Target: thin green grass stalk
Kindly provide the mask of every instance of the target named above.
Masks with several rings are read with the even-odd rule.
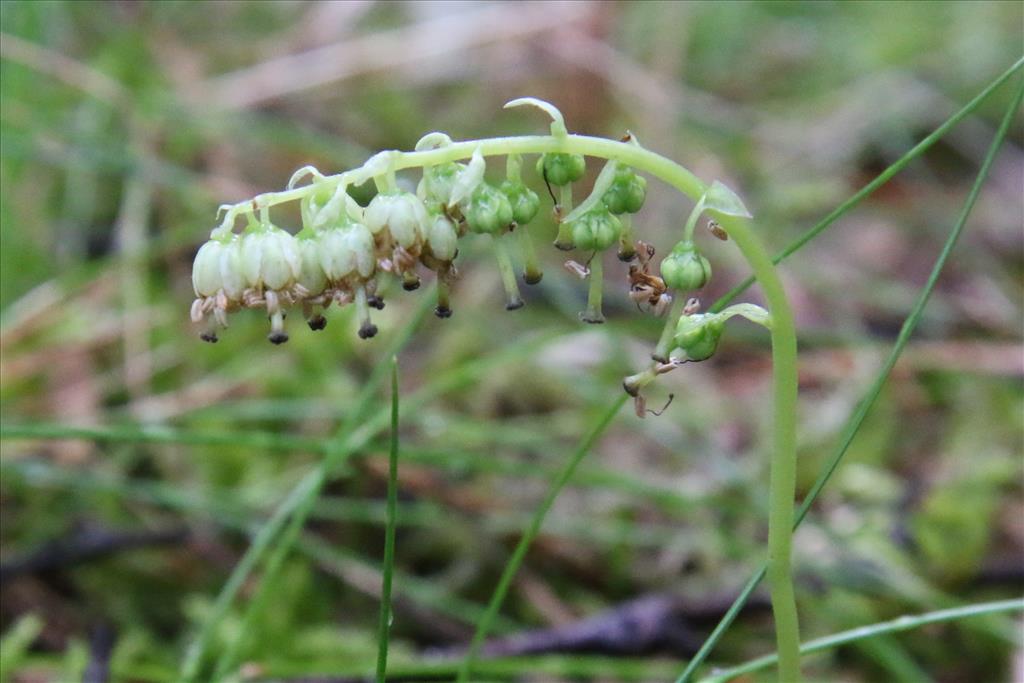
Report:
[[[163,507],[208,517],[223,527],[245,533],[249,531],[254,511],[227,492],[217,494],[215,501],[182,491],[180,487],[149,482],[143,482],[69,472],[49,464],[37,462],[0,462],[0,477],[16,475],[30,479],[35,486],[50,486],[94,494],[112,494],[124,499]],[[414,601],[447,616],[472,625],[484,614],[484,605],[462,599],[440,588],[440,584],[397,572],[393,575],[405,594]],[[328,568],[347,565],[367,572],[374,567],[368,560],[331,545],[307,533],[298,540],[296,547],[313,560]],[[522,626],[513,620],[503,618],[495,624],[503,634],[521,630]],[[341,518],[329,513],[329,511],[318,518],[332,520]],[[338,502],[351,503],[347,500]]]
[[[798,527],[842,460],[854,438],[874,404],[892,370],[917,326],[927,303],[940,275],[962,232],[993,162],[1006,136],[1024,95],[1024,85],[1022,85],[1007,111],[995,136],[960,213],[926,282],[905,321],[888,357],[847,423],[840,442],[799,508],[793,526]],[[762,565],[746,584],[737,598],[711,634],[675,682],[684,683],[689,681],[734,620],[766,573],[768,565]]]
[[[266,598],[265,586],[273,584],[273,579],[283,563],[324,483],[341,462],[354,450],[351,435],[368,409],[388,367],[382,363],[375,367],[355,402],[355,407],[331,441],[323,461],[297,484],[260,530],[222,588],[209,615],[195,638],[186,651],[181,670],[181,678],[188,683],[196,680],[206,654],[215,636],[217,627],[224,617],[238,592],[279,533],[285,529],[282,538],[268,564],[259,589],[243,619],[243,628],[239,636],[220,657],[217,668],[226,672]],[[429,309],[433,296],[422,297],[414,313],[395,337],[390,355],[395,355],[409,340]],[[292,523],[286,530],[285,523],[294,512]]]
[[[397,357],[392,357],[392,375],[391,430],[389,456],[389,469],[387,489],[387,500],[382,587],[380,605],[380,619],[378,635],[378,655],[376,673],[377,683],[385,683],[386,677],[388,648],[391,617],[391,595],[394,565],[395,534],[397,513],[399,434],[399,385]]]
[[[142,425],[82,427],[48,423],[31,423],[25,424],[0,426],[0,440],[37,439],[78,439],[100,442],[130,443],[139,444],[143,443],[202,446],[232,446],[264,450],[305,451],[320,454],[326,451],[326,444],[315,438],[250,430],[236,432],[199,431]]]
[[[942,138],[946,133],[974,111],[996,90],[1024,66],[1024,57],[1022,57],[992,82],[962,108],[869,183],[827,215],[818,223],[788,245],[772,258],[773,264],[778,264],[803,247],[845,214],[883,185]],[[755,276],[750,276],[721,297],[709,308],[709,312],[718,312],[722,310],[755,282]]]
[[[930,612],[913,616],[904,616],[888,621],[852,629],[809,641],[803,644],[800,649],[801,655],[811,654],[886,634],[916,629],[930,624],[946,622],[986,615],[1009,612],[1024,611],[1024,599],[1010,599]],[[768,655],[747,662],[741,665],[720,671],[707,678],[702,679],[702,683],[723,683],[739,676],[768,668],[776,662],[776,655]]]
[[[472,640],[458,672],[457,680],[461,683],[468,681],[480,649],[504,600],[511,585],[512,580],[520,567],[530,546],[540,530],[546,515],[584,457],[590,450],[628,399],[628,395],[623,393],[601,416],[587,435],[581,442],[549,489],[547,494],[532,517],[530,525],[526,528],[506,566],[494,591],[483,618],[479,621]]]
[[[419,604],[459,622],[472,626],[485,612],[485,605],[462,598],[443,588],[443,583],[432,578],[426,579],[394,570],[393,574],[396,592]],[[296,547],[329,572],[345,578],[346,570],[353,570],[366,574],[377,569],[376,565],[369,560],[307,532],[297,542]],[[511,618],[501,617],[495,625],[503,635],[520,631],[525,627]]]

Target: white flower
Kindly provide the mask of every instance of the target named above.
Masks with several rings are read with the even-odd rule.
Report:
[[[282,290],[288,287],[299,277],[301,270],[301,258],[294,237],[280,229],[272,226],[268,228],[259,228],[252,232],[245,233],[242,238],[241,251],[242,271],[247,284],[252,287],[268,289],[274,291]]]
[[[326,285],[326,275],[320,261],[322,245],[318,235],[312,235],[306,236],[300,235],[296,240],[301,260],[301,266],[300,273],[297,279],[298,283],[309,292],[308,296],[315,296],[322,292]]]
[[[218,240],[209,240],[198,251],[193,264],[192,280],[195,293],[197,297],[207,297],[216,295],[222,287],[222,280],[220,270],[220,259],[225,247],[224,243]]]
[[[408,249],[422,242],[428,222],[428,216],[423,202],[413,194],[409,193],[399,194],[378,194],[370,203],[365,212],[365,225],[375,236],[386,227],[392,240],[398,245]]]
[[[231,241],[226,244],[221,252],[219,262],[219,269],[223,290],[229,299],[236,302],[240,300],[246,283],[242,270],[242,263],[241,248],[242,240],[237,235],[233,235]]]
[[[432,255],[440,261],[452,261],[456,256],[458,235],[454,224],[445,215],[439,214],[432,217],[428,228],[427,239]]]

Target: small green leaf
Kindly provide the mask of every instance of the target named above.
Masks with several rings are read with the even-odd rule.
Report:
[[[529,97],[515,99],[506,103],[503,108],[512,108],[527,105],[536,107],[544,111],[552,118],[551,129],[551,134],[555,136],[563,136],[567,135],[567,130],[563,116],[559,109],[549,102],[537,98]]]
[[[705,209],[726,215],[752,218],[752,214],[748,210],[738,195],[720,181],[716,180],[712,184],[704,196]]]

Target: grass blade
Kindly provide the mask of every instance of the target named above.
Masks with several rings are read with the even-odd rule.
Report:
[[[778,264],[800,249],[898,173],[911,162],[926,151],[962,120],[972,113],[977,107],[1024,65],[1024,57],[1022,57],[992,82],[962,108],[869,183],[775,255],[772,259],[774,264]],[[755,278],[750,276],[722,296],[708,310],[714,312],[720,311],[755,282]]]
[[[1013,599],[976,604],[955,608],[935,611],[914,616],[903,616],[889,621],[856,628],[808,641],[801,646],[800,653],[804,655],[822,651],[881,635],[915,629],[926,625],[991,614],[1024,610],[1024,599]],[[736,667],[723,670],[708,678],[702,679],[702,683],[723,683],[738,676],[770,667],[776,662],[776,655],[772,654],[752,660]]]
[[[215,669],[223,674],[230,668],[250,629],[267,598],[266,586],[270,585],[297,539],[304,523],[330,473],[351,454],[356,444],[349,436],[360,423],[389,367],[387,363],[380,363],[374,369],[356,400],[354,408],[331,441],[322,462],[298,483],[263,526],[221,590],[208,617],[196,638],[187,650],[182,667],[182,680],[190,683],[196,680],[206,653],[213,640],[217,627],[226,614],[235,596],[280,532],[284,530],[279,541],[267,563],[262,582],[245,615],[241,632],[234,642],[223,651]],[[394,356],[409,340],[430,307],[432,296],[425,296],[393,341],[390,355]],[[289,516],[293,521],[285,528]]]
[[[840,442],[799,508],[794,523],[794,529],[803,521],[812,505],[838,466],[868,414],[917,325],[940,275],[960,236],[977,199],[985,179],[1024,97],[1024,85],[1021,85],[995,136],[959,215],[927,280],[904,323],[889,355],[846,425]],[[762,565],[747,583],[736,600],[677,680],[677,683],[688,682],[738,614],[766,573],[766,564]]]
[[[459,670],[458,679],[460,683],[468,681],[474,661],[506,596],[512,580],[520,567],[530,546],[542,527],[545,518],[559,494],[571,477],[576,468],[608,426],[630,396],[623,392],[604,413],[584,439],[580,443],[548,491],[547,495],[534,514],[529,525],[521,537],[498,582],[483,618],[479,622],[466,655]]]
[[[376,673],[378,683],[384,683],[386,678],[387,660],[391,614],[391,594],[394,563],[394,555],[398,484],[397,480],[399,441],[398,429],[399,425],[399,386],[397,357],[392,358],[392,377],[391,430],[389,456],[389,469],[387,489],[387,507],[380,618],[378,637],[378,655]]]

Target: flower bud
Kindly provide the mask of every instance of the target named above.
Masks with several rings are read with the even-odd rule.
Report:
[[[220,271],[220,260],[226,244],[219,240],[213,239],[208,241],[199,249],[194,260],[192,276],[194,291],[197,297],[215,296],[222,287],[222,279]]]
[[[537,172],[551,184],[557,186],[563,186],[578,180],[583,176],[586,166],[584,157],[578,154],[560,153],[549,153],[541,155],[537,163]]]
[[[576,248],[584,250],[595,250],[600,251],[606,249],[618,240],[622,228],[620,220],[603,207],[598,207],[584,213],[571,221],[572,239]]]
[[[393,242],[399,246],[409,249],[422,242],[426,230],[427,212],[422,200],[410,193],[397,193],[393,194],[378,194],[367,207],[364,218],[365,224],[372,234],[376,235],[386,228]]]
[[[522,183],[510,179],[503,181],[499,188],[508,199],[512,208],[512,218],[519,225],[526,225],[535,218],[539,210],[540,202],[538,195]]]
[[[513,212],[512,207],[507,196],[495,187],[485,182],[481,182],[473,192],[463,209],[463,214],[469,229],[476,233],[497,234],[507,229],[513,221]]]
[[[620,165],[616,170],[615,176],[611,186],[605,193],[602,198],[605,205],[613,214],[619,215],[625,213],[636,213],[641,209],[645,200],[647,183],[644,177],[636,175],[632,168]]]
[[[295,281],[301,270],[301,260],[294,237],[285,231],[273,226],[253,225],[243,234],[240,248],[242,271],[247,284],[252,287],[267,289],[275,291],[287,288]]]
[[[451,199],[451,194],[456,180],[465,168],[465,165],[452,162],[424,168],[422,178],[417,191],[426,202],[437,202],[444,206],[449,206]]]
[[[673,342],[676,347],[683,349],[688,360],[695,361],[705,360],[715,353],[725,325],[725,320],[719,314],[695,314],[681,316],[677,324]]]
[[[449,218],[443,214],[435,214],[430,220],[428,225],[427,240],[431,255],[438,260],[444,262],[449,262],[453,260],[457,251],[457,243],[458,235],[455,226]]]
[[[704,286],[711,276],[711,268],[707,259],[697,251],[692,242],[679,242],[670,254],[663,259],[660,265],[660,271],[663,279],[668,287],[684,292],[698,289]]]

